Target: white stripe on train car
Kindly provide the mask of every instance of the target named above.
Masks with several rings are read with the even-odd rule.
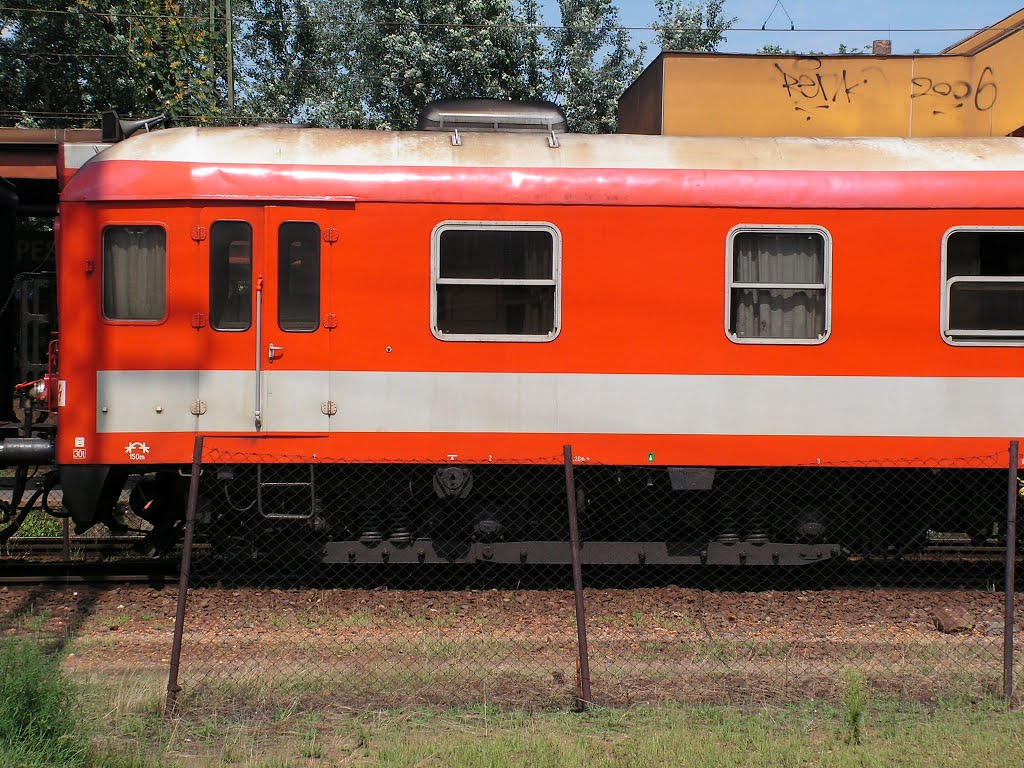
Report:
[[[830,436],[1001,437],[1024,434],[1024,409],[1019,378],[694,375],[336,371],[270,371],[264,378],[264,432],[389,432],[759,435]],[[97,374],[97,432],[130,432],[253,431],[255,384],[253,371],[102,371]],[[338,406],[337,414],[330,419],[321,410],[328,398]],[[206,409],[201,417],[192,416],[192,403],[202,399]]]

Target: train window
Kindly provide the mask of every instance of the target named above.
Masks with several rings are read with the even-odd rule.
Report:
[[[320,228],[315,222],[289,221],[281,224],[279,229],[278,268],[278,326],[285,331],[314,331],[319,327],[320,301]]]
[[[252,226],[245,221],[217,221],[212,224],[210,240],[210,290],[209,303],[211,328],[222,331],[245,331],[252,325]]]
[[[161,320],[166,316],[167,306],[166,235],[163,227],[151,225],[119,225],[106,227],[103,232],[103,292],[102,301],[104,318],[115,320],[152,321]]]
[[[502,223],[446,222],[436,227],[433,236],[433,332],[438,339],[449,340],[498,341],[548,341],[558,336],[560,316],[560,235],[553,225],[538,223]]]
[[[944,251],[943,333],[951,343],[1024,344],[1024,231],[991,228],[982,230],[956,230],[947,234]]]
[[[728,337],[737,343],[812,344],[824,342],[829,333],[830,301],[829,291],[831,243],[827,232],[817,227],[744,227],[733,229],[728,239],[727,258],[727,302],[726,321]]]

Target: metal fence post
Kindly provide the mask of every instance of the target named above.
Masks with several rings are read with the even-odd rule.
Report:
[[[166,699],[164,713],[165,717],[169,717],[173,714],[179,689],[178,679],[188,584],[189,580],[201,465],[203,444],[203,435],[197,435],[195,440],[183,544],[182,562],[180,574],[177,607],[170,660]]]
[[[575,599],[575,610],[578,638],[579,691],[578,706],[583,711],[591,702],[591,685],[589,665],[589,656],[586,627],[583,592],[583,586],[577,513],[576,490],[574,480],[571,445],[564,445],[564,454],[570,536],[570,543]]]
[[[1004,696],[1007,706],[1012,705],[1013,693],[1014,632],[1015,610],[1016,521],[1018,490],[1019,441],[1012,440],[1009,449],[1008,496],[1006,530],[1006,545],[1004,603],[1004,659],[1003,682]]]

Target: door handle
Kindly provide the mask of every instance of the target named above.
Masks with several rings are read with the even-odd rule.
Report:
[[[279,358],[283,356],[284,347],[276,345],[271,343],[268,350],[268,360],[272,362]]]

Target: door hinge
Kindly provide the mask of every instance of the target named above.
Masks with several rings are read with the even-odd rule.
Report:
[[[333,243],[337,242],[339,238],[339,234],[338,230],[334,227],[326,227],[323,232],[323,238],[325,242],[329,243]]]
[[[201,400],[195,400],[191,405],[191,411],[192,415],[196,416],[200,416],[205,414],[207,409],[206,403]]]
[[[206,326],[206,317],[205,313],[197,312],[198,313],[193,313],[192,317],[191,324],[193,328],[198,329],[202,328]]]
[[[321,402],[321,412],[329,417],[333,416],[337,414],[337,405],[332,401]]]
[[[207,228],[203,226],[194,226],[191,231],[191,237],[196,243],[201,242],[205,240],[207,236]]]
[[[337,317],[335,313],[326,313],[323,317],[322,323],[323,327],[330,330],[337,328],[338,324]]]

